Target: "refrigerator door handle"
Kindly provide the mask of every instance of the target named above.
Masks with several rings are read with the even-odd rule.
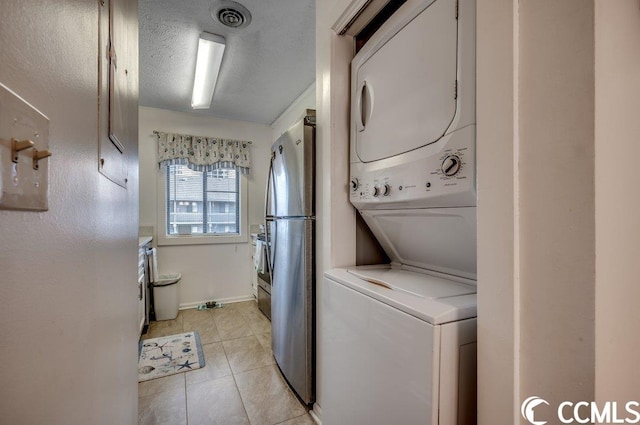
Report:
[[[265,211],[264,213],[265,219],[270,216],[269,212],[270,200],[271,202],[270,196],[271,190],[270,192],[270,188],[273,184],[272,174],[273,176],[273,163],[275,152],[272,152],[270,161],[269,168],[266,185],[265,207]],[[274,213],[275,216],[275,210]]]
[[[277,225],[277,221],[274,219],[266,221],[265,232],[265,240],[266,256],[266,260],[268,264],[269,273],[271,278],[271,287],[274,283],[274,269],[276,246]],[[273,239],[269,230],[272,223],[274,226]]]
[[[274,274],[275,258],[277,247],[277,220],[273,220],[274,228],[273,237],[271,241],[271,249],[268,253],[269,263],[270,261],[271,284],[273,288],[274,282],[274,277],[273,279]]]
[[[275,224],[275,220],[271,221],[267,219],[269,217],[270,195],[270,187],[273,187],[275,191],[275,186],[273,186],[273,161],[275,156],[275,152],[272,152],[269,167],[267,182],[266,186],[265,209],[265,240],[266,254],[270,276],[273,277],[273,261],[274,257],[273,254],[271,237],[269,231],[271,222]],[[274,208],[271,210],[275,212]]]
[[[271,219],[265,221],[264,234],[264,242],[265,248],[267,252],[267,264],[269,267],[269,274],[271,277],[271,285],[273,285],[273,266],[275,262],[276,245],[275,238],[272,241],[270,230],[272,222],[276,229],[274,229],[274,234],[276,233],[278,224],[277,224],[276,220]]]
[[[271,243],[271,239],[269,230],[270,226],[273,221],[271,220],[265,220],[265,242],[266,258],[268,271],[271,278],[273,277],[273,273],[271,257],[271,251],[270,247]]]

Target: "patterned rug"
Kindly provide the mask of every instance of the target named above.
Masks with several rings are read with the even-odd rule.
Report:
[[[138,382],[140,382],[189,371],[204,367],[205,361],[198,332],[195,331],[182,334],[168,336],[142,340],[139,344]]]

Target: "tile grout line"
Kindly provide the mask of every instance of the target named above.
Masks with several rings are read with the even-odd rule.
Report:
[[[275,363],[272,363],[270,364],[259,366],[239,372],[237,374],[232,371],[232,373],[234,376],[244,374],[248,372],[254,371],[265,368],[275,366]]]
[[[186,373],[187,372],[183,373],[184,385],[185,405],[185,424],[188,425],[189,423],[189,419],[188,412],[189,414],[188,403],[188,398]]]
[[[246,416],[249,423],[249,425],[251,425],[251,420],[248,414],[248,413],[247,409],[245,405],[245,401],[243,398],[242,394],[239,390],[239,388],[237,382],[235,378],[235,374],[231,366],[224,344],[221,344],[222,346],[223,351],[231,372],[231,376],[233,380],[236,391],[241,400],[242,406]]]
[[[273,366],[274,365],[267,365],[253,369],[247,370],[240,372],[236,373],[231,366],[224,344],[222,344],[224,352],[230,367],[231,371],[231,375],[237,392],[240,397],[244,410],[250,425],[252,422],[250,417],[249,417],[244,398],[242,392],[240,392],[236,378],[236,374],[237,375],[247,372],[251,370],[256,370],[261,368]],[[251,337],[255,338],[259,345],[266,351],[259,339],[258,339],[254,330],[249,324],[244,314],[240,311],[240,316],[243,320],[249,329],[251,333]],[[246,337],[240,337],[243,338],[248,338]],[[240,339],[239,337],[235,339]]]
[[[251,333],[252,335],[248,335],[248,336],[252,336],[254,334],[252,329],[249,325],[246,319],[242,313],[240,311],[236,310],[232,310],[232,312],[234,311],[239,314],[240,317]],[[216,326],[216,330],[218,331],[218,335],[220,336],[220,330],[218,326],[218,324],[215,318],[215,316],[213,316],[214,325]],[[221,342],[228,340],[240,339],[241,338],[247,337],[247,336],[241,337],[227,339],[223,341],[221,336]]]
[[[294,417],[277,423],[272,425],[280,425],[286,422],[296,419],[301,418],[301,417],[309,415],[308,411],[307,413],[306,411],[304,414],[297,416]]]

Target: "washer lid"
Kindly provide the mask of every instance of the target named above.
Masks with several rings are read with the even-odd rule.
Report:
[[[422,2],[418,9],[412,4],[406,4],[384,24],[352,61],[352,98],[351,119],[356,151],[361,161],[368,162],[390,157],[433,143],[443,136],[451,124],[456,112],[457,44],[458,22],[456,18],[456,0],[427,0]]]
[[[439,299],[468,294],[474,294],[477,292],[475,287],[469,285],[438,277],[410,271],[391,268],[355,268],[347,270],[349,273],[371,283],[380,285],[392,290],[427,299]]]
[[[325,272],[326,278],[402,311],[410,315],[434,325],[442,324],[477,317],[477,304],[476,287],[456,281],[438,277],[424,273],[410,271],[397,266],[379,265],[371,266],[351,267],[347,269],[335,269]],[[379,282],[387,282],[391,288],[379,284]],[[375,279],[377,283],[371,283]]]

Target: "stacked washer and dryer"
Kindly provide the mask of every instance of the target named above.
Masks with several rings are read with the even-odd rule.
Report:
[[[390,265],[350,267],[325,272],[322,300],[323,318],[321,341],[322,346],[323,425],[421,424],[425,425],[474,424],[476,419],[476,183],[475,154],[475,0],[408,0],[385,22],[352,61],[351,155],[351,200],[392,261]]]

